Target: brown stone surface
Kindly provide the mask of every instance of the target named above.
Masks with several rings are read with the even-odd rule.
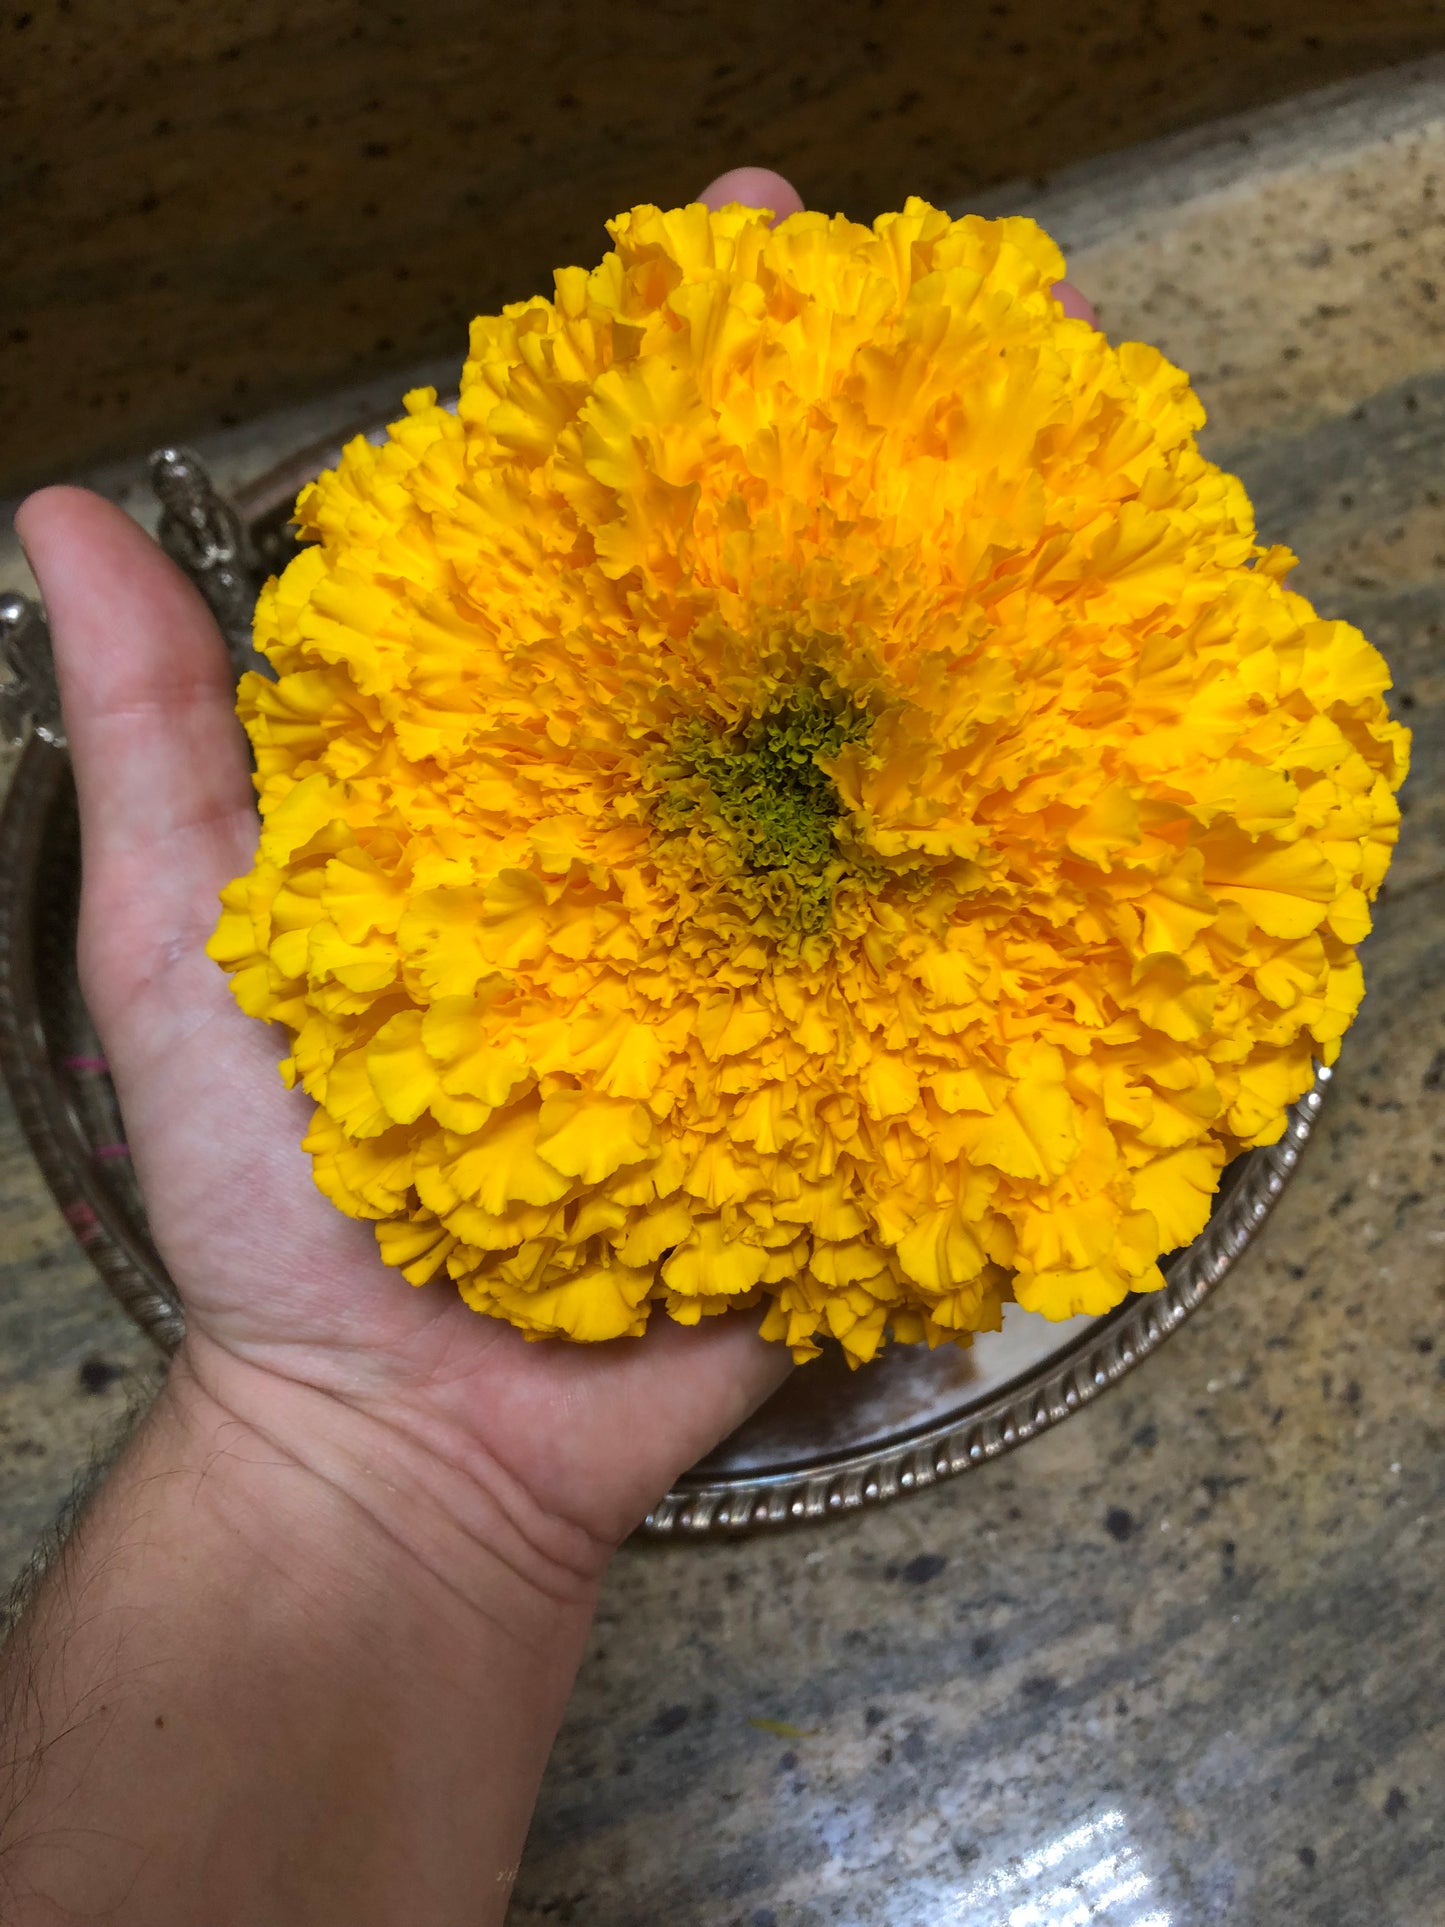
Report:
[[[1417,732],[1402,845],[1365,958],[1369,992],[1303,1166],[1265,1232],[1217,1296],[1117,1390],[1005,1460],[892,1507],[782,1536],[622,1552],[609,1579],[593,1642],[547,1780],[511,1918],[610,1927],[667,1921],[698,1927],[1001,1927],[1103,1921],[1106,1927],[1439,1927],[1442,1749],[1440,1561],[1428,1529],[1439,1498],[1439,1291],[1445,1276],[1445,509],[1445,354],[1433,301],[1416,295],[1442,256],[1435,181],[1445,178],[1445,83],[1434,69],[1097,167],[1058,184],[1037,210],[1067,242],[1113,333],[1149,336],[1196,370],[1212,414],[1211,449],[1245,474],[1265,533],[1301,550],[1300,587],[1377,639],[1395,667],[1397,710]],[[122,1393],[96,1362],[149,1371],[148,1353],[89,1277],[9,1127],[0,1126],[0,1557],[13,1569]],[[301,439],[289,417],[218,448],[233,471]],[[20,578],[0,547],[0,583]]]
[[[790,171],[810,203],[868,218],[914,191],[945,201],[1445,45],[1445,15],[1435,0],[1099,0],[991,0],[970,6],[849,0],[600,6],[564,0],[514,8],[428,0],[402,8],[345,0],[222,0],[202,8],[163,0],[9,0],[0,15],[0,187],[5,257],[0,315],[0,492],[70,473],[77,465],[453,348],[467,315],[545,288],[557,263],[596,259],[606,217],[639,200],[686,200],[714,173],[751,159]]]

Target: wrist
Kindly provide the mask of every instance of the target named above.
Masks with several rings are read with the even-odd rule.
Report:
[[[501,1921],[543,1768],[585,1643],[602,1562],[565,1524],[541,1517],[484,1466],[430,1453],[407,1426],[233,1358],[198,1337],[188,1340],[160,1397],[89,1509],[11,1644],[0,1699],[11,1707],[9,1772],[0,1775],[0,1881],[16,1923],[103,1917],[122,1927],[176,1927],[201,1919],[284,1919],[301,1927],[392,1927],[401,1920],[474,1927]]]
[[[205,1505],[225,1511],[228,1524],[266,1558],[269,1547],[282,1559],[303,1543],[307,1566],[353,1583],[362,1570],[415,1611],[436,1610],[451,1618],[480,1615],[490,1627],[532,1653],[548,1654],[572,1624],[588,1625],[611,1549],[574,1522],[545,1512],[484,1450],[465,1439],[429,1432],[406,1409],[377,1408],[239,1358],[202,1334],[190,1333],[173,1363],[155,1420],[172,1428],[180,1461],[194,1468]]]

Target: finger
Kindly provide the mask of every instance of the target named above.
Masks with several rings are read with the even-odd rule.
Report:
[[[791,1373],[794,1363],[786,1346],[759,1338],[760,1308],[704,1318],[695,1327],[682,1326],[655,1308],[643,1341],[623,1341],[617,1351],[619,1405],[638,1414],[647,1400],[650,1422],[659,1427],[664,1452],[674,1455],[660,1467],[659,1491],[736,1429]]]
[[[250,867],[257,830],[244,738],[235,717],[231,671],[220,637],[199,595],[153,542],[121,511],[83,490],[45,489],[22,505],[15,522],[46,601],[80,810],[82,851],[80,963],[83,990],[115,1073],[133,1143],[142,1132],[139,1096],[144,1076],[203,1026],[245,1024],[203,948],[216,920],[220,887]]]
[[[747,207],[767,209],[778,220],[802,210],[803,202],[796,190],[783,176],[771,170],[753,167],[740,167],[720,175],[703,190],[698,199],[714,211],[735,202]]]
[[[16,526],[46,603],[79,799],[86,865],[102,865],[111,857],[170,852],[191,832],[212,827],[220,834],[195,841],[185,881],[213,892],[236,870],[235,838],[245,839],[252,794],[243,735],[235,718],[232,676],[224,645],[200,595],[158,547],[124,512],[83,489],[50,488],[31,496],[17,512]]]
[[[1099,326],[1097,314],[1093,304],[1071,283],[1066,280],[1054,284],[1053,291],[1067,317],[1082,319],[1095,328]]]

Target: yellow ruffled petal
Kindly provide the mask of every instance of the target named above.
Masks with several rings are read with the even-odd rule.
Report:
[[[291,1032],[283,1073],[319,1106],[304,1144],[324,1193],[376,1229],[388,1263],[536,1336],[595,1341],[642,1332],[655,1307],[684,1323],[759,1302],[761,1331],[803,1360],[831,1340],[857,1365],[888,1340],[957,1344],[999,1324],[1006,1297],[1052,1318],[1101,1311],[1159,1282],[1158,1257],[1198,1234],[1228,1158],[1277,1136],[1316,1059],[1332,1060],[1364,990],[1356,955],[1396,838],[1409,739],[1385,714],[1386,667],[1364,638],[1282,586],[1293,557],[1258,545],[1244,489],[1198,453],[1202,411],[1183,374],[1146,344],[1115,345],[1058,308],[1059,251],[1029,220],[955,219],[917,199],[868,226],[820,215],[639,207],[617,217],[603,262],[558,273],[554,293],[475,320],[455,414],[421,388],[379,445],[357,437],[297,503],[305,548],[259,598],[255,638],[277,675],[241,680],[264,825],[254,870],[227,887],[211,950],[242,1008]]]

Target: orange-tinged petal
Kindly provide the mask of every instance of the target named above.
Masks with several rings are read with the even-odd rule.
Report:
[[[541,1105],[535,1142],[540,1156],[556,1170],[587,1185],[596,1185],[621,1168],[647,1156],[653,1144],[653,1121],[645,1108],[635,1103],[582,1092],[559,1092],[545,1099]]]
[[[760,1281],[766,1268],[767,1254],[762,1248],[729,1238],[720,1221],[713,1219],[696,1226],[687,1240],[680,1244],[662,1266],[662,1277],[672,1290],[681,1294],[737,1296],[752,1290]]]

